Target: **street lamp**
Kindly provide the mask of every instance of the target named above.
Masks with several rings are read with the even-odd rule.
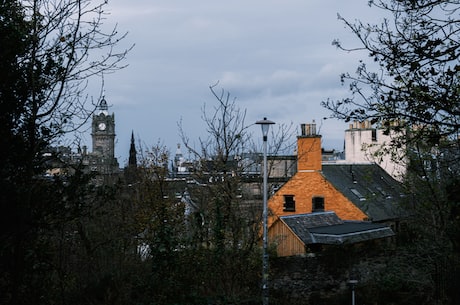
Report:
[[[268,262],[268,222],[268,217],[267,194],[267,142],[269,127],[270,125],[275,124],[273,121],[267,120],[267,118],[262,119],[255,123],[261,125],[263,137],[263,259],[262,282],[262,289],[263,305],[268,305]]]
[[[354,305],[355,305],[355,287],[358,283],[358,281],[354,279],[350,279],[348,282],[349,285],[351,289],[352,295],[351,304]]]

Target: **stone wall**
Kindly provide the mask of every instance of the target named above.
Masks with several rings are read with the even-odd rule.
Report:
[[[382,255],[364,258],[356,254],[358,252],[348,249],[332,249],[329,253],[320,255],[303,257],[293,257],[275,258],[271,260],[270,271],[271,269],[270,290],[271,304],[290,305],[302,304],[305,305],[318,305],[325,304],[332,305],[351,304],[351,289],[348,283],[349,279],[354,279],[358,280],[358,285],[356,286],[357,296],[360,288],[366,285],[367,282],[371,281],[376,274],[383,270],[384,266]]]

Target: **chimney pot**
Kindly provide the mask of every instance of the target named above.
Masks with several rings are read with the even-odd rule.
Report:
[[[315,136],[316,134],[316,124],[314,120],[313,119],[313,123],[305,124],[301,124],[301,136]]]

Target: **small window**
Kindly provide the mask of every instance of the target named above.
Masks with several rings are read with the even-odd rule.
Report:
[[[295,210],[295,202],[294,195],[284,195],[284,211],[289,211],[294,212]]]
[[[324,205],[324,197],[320,196],[316,196],[312,197],[312,212],[323,212],[325,208]]]
[[[376,129],[372,129],[372,141],[375,142],[377,141],[377,131]]]

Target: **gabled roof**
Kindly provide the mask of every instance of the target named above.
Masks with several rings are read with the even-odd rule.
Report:
[[[322,174],[333,186],[361,210],[368,215],[369,219],[375,222],[390,220],[401,217],[400,203],[404,196],[401,185],[386,172],[378,164],[322,164]]]
[[[368,222],[343,221],[332,211],[322,212],[284,216],[280,216],[280,220],[288,226],[293,233],[297,235],[304,244],[349,244],[393,236],[394,232],[389,227],[379,224]]]

